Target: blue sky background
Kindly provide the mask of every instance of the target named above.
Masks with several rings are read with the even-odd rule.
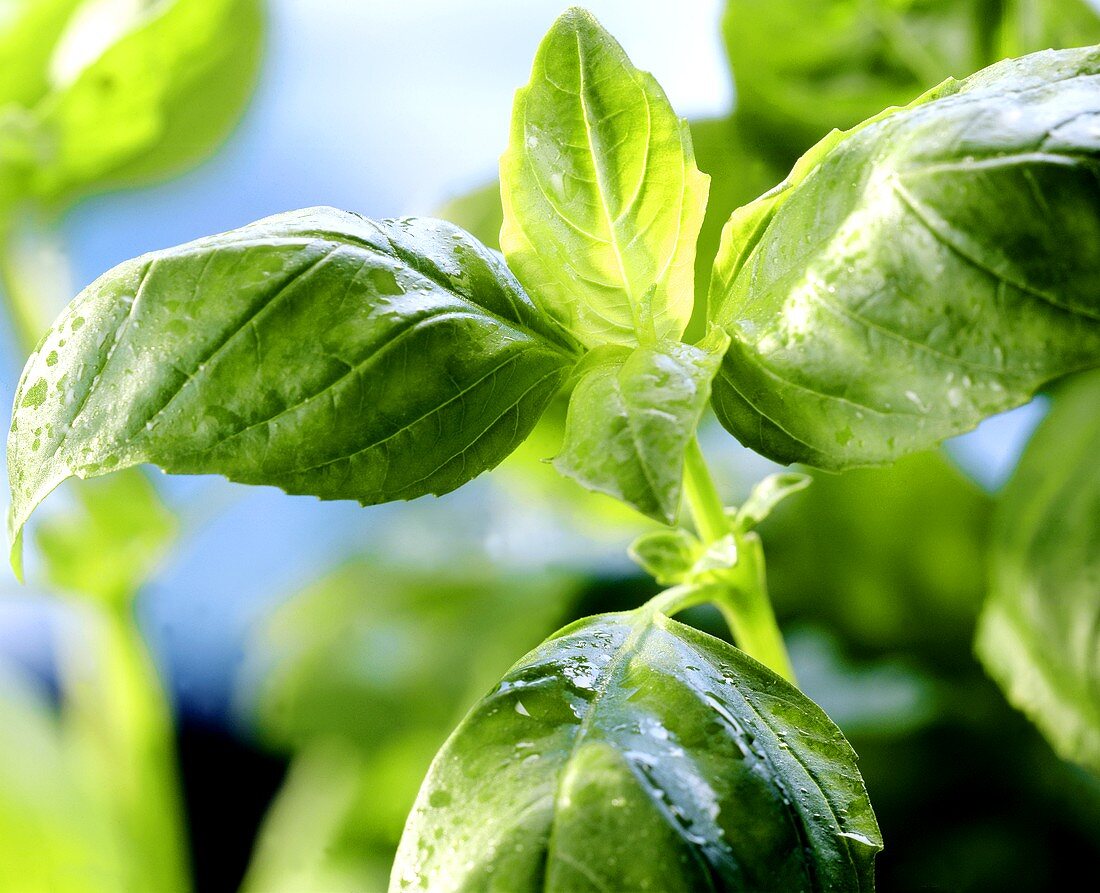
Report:
[[[430,212],[445,199],[492,177],[505,144],[513,90],[526,81],[537,42],[564,5],[550,0],[467,0],[461,4],[442,0],[272,0],[268,51],[260,89],[240,129],[218,157],[180,179],[152,188],[97,197],[81,204],[63,221],[77,289],[124,259],[294,208],[325,203],[376,217]],[[182,709],[215,722],[227,717],[233,707],[245,637],[260,617],[339,558],[372,541],[412,553],[421,531],[441,524],[462,528],[471,544],[492,546],[501,560],[524,561],[524,543],[541,542],[550,561],[580,544],[566,532],[540,530],[481,482],[438,502],[369,509],[285,496],[268,488],[242,488],[214,479],[163,479],[164,490],[185,519],[183,540],[139,603],[143,622]],[[587,5],[621,41],[637,64],[654,72],[681,115],[722,115],[732,103],[732,88],[718,34],[719,0],[591,0]],[[952,447],[962,464],[990,487],[1002,481],[1041,410],[1034,407],[992,421]],[[0,601],[0,649],[41,666],[49,651],[39,603],[25,590]],[[3,362],[2,399],[9,404],[17,363]],[[585,552],[593,560],[621,561],[621,550]],[[502,528],[526,531],[502,544],[492,537]],[[727,437],[729,455],[740,451]]]

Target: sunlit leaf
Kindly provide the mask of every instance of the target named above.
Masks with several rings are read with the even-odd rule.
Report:
[[[530,84],[516,92],[509,147],[500,163],[504,220],[500,243],[513,271],[536,300],[588,346],[609,342],[633,344],[642,336],[679,340],[692,313],[695,245],[705,209],[708,181],[696,168],[688,126],[674,112],[653,76],[635,69],[618,43],[586,12],[573,8],[560,17],[538,48]]]
[[[236,123],[255,85],[262,50],[263,0],[83,0],[61,31],[50,29],[49,56],[45,91],[28,107],[34,127],[26,133],[26,190],[45,201],[68,200],[84,191],[174,174],[210,154]],[[17,79],[35,77],[33,69],[21,69]]]
[[[243,229],[128,261],[90,285],[65,312],[28,362],[17,396],[8,456],[13,496],[12,531],[16,536],[36,504],[67,476],[93,477],[146,461],[176,473],[218,473],[245,483],[275,484],[290,492],[373,503],[450,491],[501,461],[528,433],[575,361],[572,344],[533,306],[497,256],[451,225],[424,219],[372,222],[351,214],[321,209],[272,217]]]
[[[1045,49],[1088,45],[1100,42],[1100,18],[1088,0],[1012,0],[1003,3],[984,0],[768,0],[728,0],[723,20],[723,32],[736,83],[738,113],[755,129],[765,131],[779,152],[797,155],[834,128],[848,128],[890,106],[903,104],[950,76],[960,77],[999,60]]]

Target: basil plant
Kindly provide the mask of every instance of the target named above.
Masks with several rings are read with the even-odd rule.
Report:
[[[768,477],[741,507],[728,507],[715,487],[695,434],[708,409],[741,442],[775,461],[835,469],[894,462],[1027,401],[1056,380],[1100,366],[1100,48],[1046,51],[999,63],[820,139],[780,184],[728,217],[714,262],[706,308],[694,307],[696,251],[710,180],[697,169],[690,131],[658,85],[587,12],[572,9],[557,20],[538,49],[529,83],[516,93],[509,144],[500,162],[501,254],[443,219],[372,220],[327,207],[296,211],[123,263],[86,288],[43,336],[21,376],[9,441],[13,557],[18,567],[22,529],[36,507],[59,483],[150,463],[169,473],[203,474],[368,505],[450,492],[501,462],[526,439],[557,394],[570,395],[557,469],[580,485],[619,499],[656,523],[630,552],[667,589],[642,607],[574,622],[527,655],[475,706],[436,757],[409,818],[391,879],[391,891],[872,890],[881,835],[851,748],[831,720],[799,690],[768,598],[758,522],[808,480],[795,472]],[[1077,375],[1029,454],[1005,507],[995,591],[979,634],[982,657],[1067,756],[1100,771],[1096,549],[1096,380]],[[722,611],[737,647],[674,620],[676,613],[707,602]],[[692,313],[707,320],[700,339],[683,340]]]

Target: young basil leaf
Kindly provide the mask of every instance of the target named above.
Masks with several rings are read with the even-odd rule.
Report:
[[[476,705],[436,757],[406,826],[391,879],[391,891],[418,889],[541,891],[620,890],[713,891],[755,890],[872,891],[874,856],[882,841],[850,746],[822,711],[793,687],[728,644],[648,610],[589,618],[567,627],[519,662],[493,691]]]
[[[798,154],[835,127],[849,128],[886,107],[901,104],[950,76],[961,76],[1006,57],[1047,49],[1100,43],[1100,19],[1089,0],[1038,0],[1034,2],[990,2],[986,0],[769,0],[728,0],[722,28],[736,83],[738,113],[788,153]]]
[[[50,518],[38,526],[34,540],[44,557],[44,575],[52,585],[61,590],[88,596],[113,605],[125,605],[135,596],[165,555],[177,535],[178,521],[159,497],[151,481],[136,468],[82,484],[75,496],[73,509]]]
[[[734,339],[714,386],[714,404],[721,422],[744,443],[772,458],[835,468],[889,461],[974,427],[984,417],[1024,403],[1044,384],[1061,375],[1100,364],[1100,130],[1100,49],[1046,52],[999,64],[961,82],[948,82],[903,110],[888,111],[847,134],[833,133],[801,160],[785,184],[733,215],[726,229],[711,285],[712,313]]]
[[[989,672],[1004,689],[1009,700],[1034,720],[1060,755],[1100,773],[1100,465],[1096,462],[1100,452],[1100,374],[1094,372],[1069,384],[1056,395],[1052,412],[1038,429],[997,508],[993,546],[991,593],[980,618],[976,649]]]
[[[448,492],[500,462],[528,433],[576,360],[572,342],[534,307],[497,255],[452,225],[424,218],[375,222],[329,208],[275,216],[238,230],[126,262],[94,283],[72,303],[28,362],[17,394],[9,446],[13,536],[43,497],[68,476],[91,477],[147,461],[175,473],[217,473],[245,483],[278,485],[289,492],[372,503]]]
[[[263,0],[83,0],[59,31],[54,20],[38,33],[51,39],[44,92],[23,97],[34,125],[27,135],[27,188],[34,196],[51,201],[69,199],[81,191],[163,176],[177,171],[208,155],[236,123],[256,81],[262,51]],[[19,78],[38,84],[43,74],[30,66]]]
[[[767,476],[754,487],[748,499],[733,515],[733,522],[743,532],[755,527],[768,517],[774,508],[790,496],[808,487],[813,480],[809,475],[793,472],[782,472]]]
[[[0,70],[5,74],[0,80],[0,108],[16,105],[29,108],[50,90],[49,65],[55,45],[74,11],[85,0],[6,0],[0,7]]]
[[[538,48],[530,84],[516,93],[509,146],[500,163],[504,217],[500,243],[511,267],[531,295],[588,346],[609,342],[634,344],[648,332],[660,339],[679,340],[691,315],[695,245],[705,208],[709,179],[696,169],[688,124],[677,117],[653,76],[635,69],[621,47],[586,11],[572,8],[559,18]]]
[[[698,347],[670,341],[639,347],[624,357],[617,355],[589,369],[576,385],[570,401],[562,452],[553,460],[556,470],[590,489],[616,497],[657,521],[673,524],[679,512],[685,450],[694,436],[710,395],[710,386],[729,341],[724,331],[715,328]]]
[[[646,534],[636,539],[629,548],[629,556],[661,585],[675,585],[686,579],[699,556],[703,546],[694,535],[680,527],[672,530],[660,530]]]

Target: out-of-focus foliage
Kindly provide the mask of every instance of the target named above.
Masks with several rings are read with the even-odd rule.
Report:
[[[530,432],[576,362],[575,345],[561,329],[540,313],[497,255],[451,224],[421,217],[373,222],[353,214],[323,208],[278,215],[237,230],[128,261],[101,277],[77,297],[32,354],[19,384],[8,443],[8,465],[13,497],[10,527],[16,559],[21,528],[40,501],[69,476],[95,477],[147,462],[174,473],[217,473],[244,483],[277,485],[286,491],[371,504],[450,492],[504,459]]]
[[[1063,757],[1078,762],[1100,775],[1100,375],[1095,373],[1067,383],[1055,396],[1051,413],[1036,433],[998,505],[992,555],[991,593],[981,617],[976,649],[993,677],[1002,685],[1010,701],[1031,717]]]
[[[0,68],[5,76],[0,92],[0,165],[1,195],[24,196],[62,204],[87,191],[160,177],[180,171],[211,153],[235,124],[255,84],[262,48],[263,0],[11,0],[0,24]]]
[[[265,826],[246,889],[254,893],[298,889],[378,889],[388,875],[393,849],[431,758],[468,705],[492,685],[519,656],[539,642],[563,620],[581,585],[575,576],[537,572],[508,573],[491,566],[404,568],[380,557],[360,559],[331,573],[280,608],[254,646],[257,656],[271,655],[259,695],[257,724],[270,745],[296,753],[289,780]]]
[[[903,105],[950,76],[961,77],[997,61],[1048,48],[1083,46],[1100,42],[1100,16],[1089,0],[768,0],[729,0],[723,20],[723,32],[734,74],[739,115],[771,145],[773,154],[790,161],[833,128],[847,129],[890,106]]]
[[[176,799],[171,720],[158,692],[151,697],[147,689],[157,687],[154,668],[122,621],[97,607],[85,606],[71,615],[61,642],[61,673],[66,696],[58,712],[49,698],[13,671],[0,672],[0,885],[3,891],[49,891],[59,893],[116,893],[120,890],[151,890],[179,893],[189,890],[183,846],[185,835]]]

